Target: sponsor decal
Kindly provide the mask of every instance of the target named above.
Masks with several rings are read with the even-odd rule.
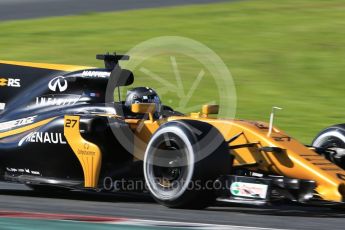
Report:
[[[4,110],[6,106],[6,103],[0,103],[0,110]]]
[[[88,143],[84,143],[83,148],[84,149],[78,149],[78,154],[85,155],[90,155],[94,156],[96,153],[93,151],[88,150],[90,149],[90,144]]]
[[[41,173],[37,171],[31,171],[31,174],[36,175],[40,175]]]
[[[235,183],[231,184],[230,191],[232,195],[237,196],[252,198],[255,198],[266,199],[267,195],[268,187],[268,185],[262,184],[249,183],[239,182],[233,182]]]
[[[16,120],[0,123],[0,131],[9,129],[14,128],[20,126],[31,124],[33,123],[37,116],[31,116],[33,117],[29,117]]]
[[[83,71],[82,76],[83,77],[96,77],[105,78],[110,76],[111,74],[111,72],[95,71]]]
[[[0,78],[0,87],[13,87],[17,88],[21,87],[20,79],[8,78]]]
[[[77,103],[79,99],[80,98],[62,98],[44,97],[36,97],[36,105],[53,106],[54,106],[73,105]]]
[[[11,172],[17,172],[19,171],[15,168],[12,168],[6,167],[6,171]]]
[[[100,97],[100,93],[94,93],[92,92],[88,94],[90,95],[88,96],[93,97]]]
[[[67,80],[62,76],[59,76],[54,78],[49,82],[48,86],[51,91],[56,92],[63,92],[67,90],[68,86]]]
[[[22,146],[23,143],[34,143],[53,144],[67,144],[62,134],[63,133],[59,133],[41,132],[31,132],[26,136],[21,139],[18,144],[18,146]]]
[[[9,172],[13,173],[17,173],[17,172],[30,174],[35,175],[40,175],[42,174],[38,171],[31,170],[27,168],[21,169],[14,168],[8,167],[6,167],[6,171]]]

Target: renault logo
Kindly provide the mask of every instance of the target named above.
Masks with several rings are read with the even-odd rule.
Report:
[[[7,79],[1,78],[0,81],[0,86],[7,86]]]
[[[49,82],[48,88],[54,92],[56,92],[58,90],[59,92],[63,92],[67,89],[68,85],[67,81],[63,76],[59,76],[54,78]]]

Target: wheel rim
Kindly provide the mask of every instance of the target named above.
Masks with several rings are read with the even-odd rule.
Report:
[[[345,146],[344,142],[340,139],[336,137],[329,137],[322,140],[324,141],[321,145],[320,147],[325,148],[345,148]]]
[[[148,187],[155,197],[162,200],[174,200],[181,196],[188,187],[188,185],[191,180],[191,176],[194,166],[194,157],[191,146],[186,140],[182,132],[183,136],[176,134],[176,132],[171,132],[167,133],[164,133],[164,137],[158,138],[149,143],[149,147],[147,150],[145,157],[144,171]],[[154,163],[158,161],[162,162],[158,165]],[[162,164],[163,160],[166,164]]]
[[[313,142],[313,146],[317,147],[326,148],[345,148],[345,140],[344,136],[340,133],[336,131],[332,131],[332,132],[322,134]]]
[[[182,180],[186,180],[186,167],[181,165],[187,165],[186,159],[187,155],[184,148],[177,143],[176,140],[169,140],[169,147],[165,141],[161,142],[157,150],[152,153],[151,163],[152,169],[150,172],[152,177],[155,178],[156,182],[162,189],[171,190],[179,184]],[[160,165],[156,165],[152,164],[157,158],[161,159],[165,157],[168,165],[165,167]]]
[[[330,132],[324,133],[317,137],[313,143],[313,146],[331,150],[335,151],[333,152],[328,153],[330,152],[320,153],[325,156],[325,158],[338,165],[339,167],[344,168],[345,166],[345,160],[344,156],[345,146],[345,139],[344,135],[336,130]]]

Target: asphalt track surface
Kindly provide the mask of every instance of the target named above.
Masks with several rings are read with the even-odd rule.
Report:
[[[45,17],[56,16],[71,15],[92,12],[115,11],[149,8],[163,7],[170,6],[192,4],[208,3],[225,1],[227,0],[0,0],[0,21],[9,20],[23,19]]]
[[[55,194],[39,193],[31,190],[24,185],[0,183],[0,211],[12,211],[37,212],[63,214],[70,214],[133,218],[137,219],[204,223],[237,226],[241,226],[261,228],[286,229],[344,229],[345,223],[345,211],[337,211],[328,207],[304,206],[289,204],[285,204],[270,206],[255,206],[230,204],[211,207],[205,210],[182,210],[170,209],[157,204],[150,199],[145,197],[131,197],[116,195],[107,195],[96,193],[75,192],[53,193]]]

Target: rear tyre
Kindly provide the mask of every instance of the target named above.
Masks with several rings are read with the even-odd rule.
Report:
[[[212,204],[216,198],[215,192],[220,185],[216,180],[222,175],[229,174],[232,164],[232,157],[230,156],[228,146],[223,137],[217,129],[205,122],[186,120],[168,122],[161,126],[153,135],[147,147],[144,160],[144,173],[146,182],[148,189],[155,200],[162,205],[173,208],[186,208],[199,209],[204,208]]]
[[[345,124],[338,124],[340,125],[335,125],[327,128],[318,134],[315,138],[312,143],[312,146],[319,148],[326,150],[324,151],[321,150],[321,154],[325,155],[326,158],[336,164],[340,167],[344,169],[345,169]]]

